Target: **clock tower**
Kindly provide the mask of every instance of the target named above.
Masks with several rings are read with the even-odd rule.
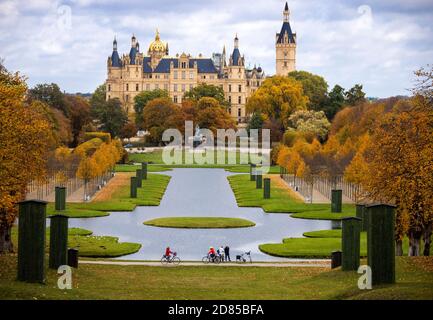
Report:
[[[283,24],[280,33],[276,33],[276,75],[280,75],[287,76],[289,72],[296,70],[296,33],[292,32],[289,20],[290,12],[286,1],[285,7],[283,13]]]

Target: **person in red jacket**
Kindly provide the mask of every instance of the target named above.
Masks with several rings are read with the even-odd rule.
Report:
[[[171,257],[172,252],[173,253],[170,249],[170,247],[167,247],[165,252],[165,256],[167,259],[168,261]]]
[[[212,259],[214,259],[216,255],[215,249],[212,247],[210,247],[208,254],[211,258]]]

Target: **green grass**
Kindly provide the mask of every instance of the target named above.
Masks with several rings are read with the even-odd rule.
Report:
[[[340,228],[335,230],[322,230],[303,233],[306,238],[285,238],[282,243],[277,243],[263,244],[259,246],[260,251],[273,256],[295,258],[330,258],[332,251],[341,250],[341,242],[342,232]],[[360,245],[360,253],[362,257],[367,257],[367,237],[366,232],[361,232]],[[408,239],[404,239],[403,244],[403,251],[407,253],[409,242],[408,244]]]
[[[144,222],[145,225],[160,227],[175,228],[197,228],[202,229],[225,228],[240,228],[256,226],[254,222],[244,219],[236,218],[214,217],[168,217],[166,218],[162,218],[154,219]]]
[[[151,172],[159,172],[171,170],[173,168],[219,168],[224,169],[229,172],[244,173],[248,173],[250,169],[249,164],[240,164],[240,152],[229,151],[225,151],[225,164],[217,164],[217,154],[215,153],[213,158],[214,160],[214,164],[199,164],[195,163],[191,164],[185,164],[185,153],[182,154],[182,164],[165,165],[162,158],[162,149],[147,153],[135,154],[129,154],[129,160],[136,162],[149,162],[148,169]],[[134,172],[141,167],[137,165],[116,165],[116,171],[121,172]],[[269,172],[271,174],[279,174],[279,166],[271,166]],[[236,164],[228,164],[229,157],[236,154]]]
[[[331,204],[307,204],[302,201],[291,194],[287,187],[282,187],[271,182],[271,199],[263,199],[263,189],[256,189],[255,181],[250,181],[249,175],[234,175],[228,177],[230,185],[235,195],[238,206],[243,207],[261,207],[265,212],[280,213],[293,213],[292,217],[297,218],[327,220],[339,220],[345,216],[355,216],[355,206],[350,204],[343,204],[343,213],[331,213]]]
[[[156,174],[148,174],[148,179],[142,181],[142,188],[138,188],[137,193],[137,198],[130,198],[130,189],[129,180],[127,185],[120,187],[118,191],[114,193],[110,200],[106,201],[94,201],[86,203],[67,203],[67,210],[60,212],[72,218],[84,218],[105,216],[110,214],[107,212],[126,211],[133,211],[136,206],[158,206],[164,194],[171,177],[166,175]],[[47,215],[49,216],[58,213],[54,209],[54,204],[50,203],[47,208]]]
[[[79,249],[79,256],[86,257],[117,257],[125,255],[134,253],[140,250],[141,244],[136,243],[124,242],[118,242],[118,237],[104,236],[73,236],[68,238],[68,247]]]
[[[47,270],[47,279],[45,285],[20,282],[16,281],[16,255],[2,255],[0,259],[0,299],[26,299],[35,300],[58,299],[66,300],[81,299],[160,299],[164,300],[209,299],[255,300],[274,299],[394,299],[433,299],[433,257],[408,258],[410,257],[398,257],[396,261],[396,285],[375,286],[372,290],[359,290],[356,284],[360,275],[355,272],[343,272],[338,269],[334,270],[313,268],[239,267],[225,267],[211,266],[189,267],[181,266],[172,268],[140,266],[95,265],[80,264],[79,268],[73,270],[73,290],[59,290],[57,286],[58,276],[55,270]],[[224,279],[226,286],[214,286],[218,279]]]
[[[137,252],[141,248],[141,244],[125,242],[122,243],[118,242],[118,238],[109,236],[92,236],[93,232],[92,231],[80,228],[68,228],[68,248],[75,248],[79,250],[79,256],[86,257],[96,257],[100,258],[113,257],[117,257]],[[18,246],[18,227],[12,227],[12,240],[17,249]],[[50,232],[49,226],[46,230],[46,252],[49,252]]]

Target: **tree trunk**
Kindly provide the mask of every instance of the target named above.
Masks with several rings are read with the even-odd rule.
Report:
[[[4,225],[6,224],[1,224],[0,227],[0,254],[9,253],[13,252],[13,245],[11,237],[11,234],[12,226]]]
[[[403,251],[402,240],[396,240],[396,256],[401,256],[403,255]]]
[[[409,234],[409,256],[419,256],[420,254],[420,242],[422,234],[420,231],[410,231]]]
[[[424,248],[423,255],[425,256],[429,256],[430,254],[431,238],[433,226],[433,223],[429,223],[427,227],[425,229],[423,233]]]

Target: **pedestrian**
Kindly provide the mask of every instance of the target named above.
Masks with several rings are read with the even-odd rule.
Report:
[[[221,262],[224,262],[224,258],[225,254],[224,247],[221,245],[220,249],[219,247],[220,258]]]
[[[227,261],[231,262],[230,255],[230,249],[228,245],[226,245],[224,249],[225,259]]]

